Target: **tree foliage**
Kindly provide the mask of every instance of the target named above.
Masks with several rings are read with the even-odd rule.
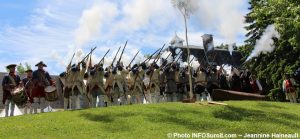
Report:
[[[243,53],[244,57],[244,61],[254,48],[256,42],[262,35],[265,29],[269,25],[274,24],[277,30],[280,34],[280,39],[274,39],[275,49],[273,52],[266,54],[261,54],[256,58],[248,62],[245,66],[247,67],[258,75],[258,77],[266,83],[267,90],[276,87],[280,87],[282,82],[284,73],[293,73],[300,65],[300,1],[298,0],[252,0],[248,3],[250,3],[251,7],[249,7],[250,11],[246,16],[246,22],[249,25],[245,27],[248,32],[246,35],[248,38],[245,45],[238,49]]]
[[[17,66],[17,72],[20,74],[24,74],[26,70],[31,69],[31,65],[29,65],[26,61],[25,66],[21,63],[18,65]]]

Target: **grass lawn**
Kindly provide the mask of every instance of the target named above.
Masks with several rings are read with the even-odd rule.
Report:
[[[154,138],[167,138],[167,133],[234,133],[238,134],[251,133],[296,133],[300,134],[300,104],[295,104],[274,102],[252,101],[226,101],[227,106],[219,105],[212,105],[196,103],[192,104],[178,103],[167,103],[144,105],[136,105],[102,108],[89,109],[74,111],[66,111],[20,116],[5,118],[0,118],[0,138],[65,138]]]

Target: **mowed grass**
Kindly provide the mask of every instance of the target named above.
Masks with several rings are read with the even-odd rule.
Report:
[[[160,138],[167,138],[167,133],[234,133],[238,134],[251,133],[300,133],[300,104],[295,104],[274,102],[252,101],[226,101],[227,106],[219,105],[212,105],[196,103],[191,104],[179,103],[167,103],[143,105],[116,106],[105,108],[100,108],[72,111],[66,111],[29,115],[4,118],[0,118],[0,138],[65,138],[151,138],[155,139]]]

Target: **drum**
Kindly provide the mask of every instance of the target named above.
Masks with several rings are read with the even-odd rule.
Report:
[[[46,86],[44,90],[45,92],[45,99],[48,101],[54,101],[58,100],[58,96],[57,92],[56,87],[52,86],[47,86],[47,88]]]
[[[23,87],[19,87],[15,89],[12,91],[12,99],[18,106],[22,106],[27,102],[27,98]]]

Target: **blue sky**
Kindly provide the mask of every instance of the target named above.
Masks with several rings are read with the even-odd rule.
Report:
[[[5,65],[12,63],[23,63],[28,62],[35,69],[34,65],[41,60],[48,64],[47,70],[52,74],[57,74],[64,71],[66,65],[75,51],[78,60],[94,46],[98,46],[93,56],[93,61],[97,62],[106,50],[111,49],[106,61],[109,63],[115,53],[117,48],[122,45],[128,40],[128,47],[125,51],[124,62],[128,62],[137,51],[141,50],[140,58],[145,54],[151,53],[156,49],[169,42],[176,31],[179,37],[184,38],[184,24],[182,16],[178,10],[173,7],[170,0],[90,0],[86,1],[80,0],[31,0],[27,1],[23,0],[0,0],[0,67],[0,71],[5,71]],[[189,42],[193,45],[202,45],[201,35],[205,33],[209,33],[214,35],[214,41],[215,45],[223,43],[235,43],[242,44],[245,38],[245,34],[243,17],[247,12],[248,5],[247,1],[237,0],[197,0],[198,10],[193,13],[188,21],[189,33]]]

